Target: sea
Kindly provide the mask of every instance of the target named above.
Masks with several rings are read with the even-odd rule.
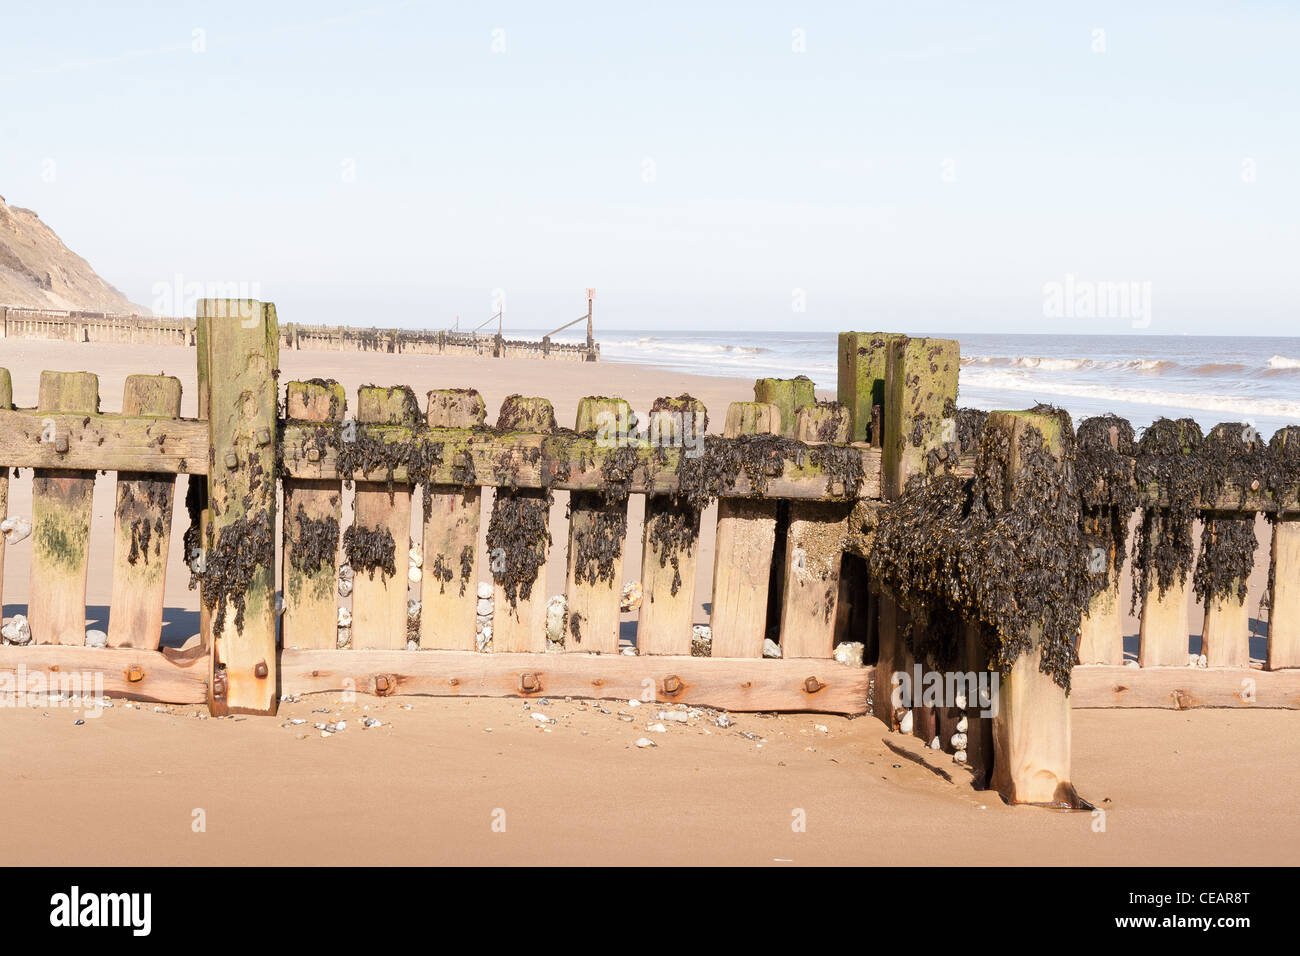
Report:
[[[1041,402],[1065,408],[1077,423],[1081,418],[1107,413],[1120,414],[1140,430],[1161,416],[1194,418],[1205,430],[1220,422],[1247,422],[1266,438],[1283,425],[1300,424],[1300,337],[1262,337],[931,333],[960,342],[959,405],[983,409],[1023,409]],[[634,362],[685,373],[742,378],[808,376],[821,388],[835,390],[837,374],[837,332],[694,331],[609,331],[599,337],[602,362]]]

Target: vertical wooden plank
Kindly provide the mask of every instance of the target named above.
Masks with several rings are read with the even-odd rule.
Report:
[[[1300,517],[1282,515],[1277,517],[1272,526],[1269,580],[1270,595],[1266,667],[1270,670],[1300,667]],[[1269,443],[1274,455],[1290,465],[1293,475],[1300,455],[1300,426],[1287,426],[1277,431]]]
[[[0,368],[0,409],[12,409],[12,384],[9,369]],[[7,507],[9,483],[9,475],[7,466],[0,466],[0,522],[7,518]],[[5,538],[0,533],[0,618],[3,618],[3,609]],[[7,322],[7,310],[0,308],[0,337],[4,337],[5,330],[2,324]]]
[[[1066,691],[1049,675],[1040,671],[1041,626],[1036,624],[1029,630],[1030,647],[1013,662],[1010,673],[999,682],[998,710],[993,718],[994,762],[992,785],[1008,803],[1051,804],[1074,807],[1080,804],[1070,780],[1071,744],[1071,707]],[[1021,466],[1021,437],[1032,427],[1041,434],[1044,446],[1059,462],[1065,448],[1060,421],[1055,416],[1025,412],[991,412],[985,430],[1001,431],[1009,437],[1010,461],[1007,470],[1007,504],[1014,508],[1016,495],[1024,493],[1017,487],[1016,478]]]
[[[200,299],[197,306],[200,319],[207,319],[210,461],[208,500],[210,510],[201,598],[211,611],[213,669],[210,705],[214,713],[274,714],[277,703],[275,556],[278,327],[274,304],[242,299]]]
[[[1081,526],[1086,541],[1092,541],[1087,571],[1094,581],[1101,578],[1081,620],[1077,652],[1080,664],[1119,665],[1123,664],[1123,619],[1120,606],[1121,575],[1125,556],[1117,545],[1116,528],[1127,528],[1131,513],[1122,513],[1115,504],[1090,505],[1091,495],[1103,495],[1099,500],[1115,500],[1107,487],[1103,493],[1091,488],[1084,493]],[[1083,420],[1077,428],[1078,457],[1122,454],[1131,458],[1134,450],[1134,434],[1130,423],[1119,419],[1102,416]]]
[[[637,645],[639,654],[690,655],[694,615],[700,510],[676,495],[646,495],[643,530],[642,571],[643,599],[638,618]],[[650,413],[649,427],[652,440],[667,444],[684,442],[679,428],[701,428],[706,412],[702,403],[689,396],[657,399]]]
[[[493,650],[500,652],[544,652],[546,648],[545,617],[548,597],[545,593],[547,556],[551,540],[549,531],[550,491],[545,489],[510,489],[498,487],[495,493],[487,540],[491,568],[494,581]],[[548,399],[515,395],[507,398],[501,406],[497,424],[499,431],[546,433],[555,431],[554,411]]]
[[[955,433],[955,412],[960,359],[958,342],[951,340],[897,336],[890,339],[886,374],[882,456],[882,496],[892,500],[901,495],[909,478],[917,474],[925,474],[928,454],[945,446],[948,433]]]
[[[200,311],[196,311],[195,325],[197,396],[198,419],[209,420],[210,388],[208,344],[209,320]],[[209,539],[211,520],[208,492],[208,481],[206,477],[190,475],[187,479],[187,508],[192,494],[199,518],[199,537],[197,546],[200,551],[206,549]],[[211,609],[200,599],[199,616],[201,638],[208,650],[209,668],[209,690],[215,686],[215,655],[211,652],[214,646]],[[192,568],[201,555],[187,553],[186,558]]]
[[[283,547],[281,567],[283,581],[282,643],[283,647],[326,649],[337,647],[337,579],[342,493],[340,480],[283,478]],[[341,423],[347,406],[343,386],[333,381],[288,382],[286,389],[286,415],[289,420]]]
[[[881,435],[872,433],[872,406],[884,407],[885,370],[888,353],[887,345],[892,334],[879,332],[841,332],[839,336],[839,358],[837,384],[837,398],[848,410],[850,421],[850,440],[856,442],[870,441],[876,445],[880,445]]]
[[[839,592],[840,569],[851,502],[816,502],[794,501],[790,503],[790,518],[786,541],[781,612],[780,642],[784,658],[829,658],[833,652]],[[849,419],[846,408],[835,401],[802,406],[796,414],[795,437],[802,441],[822,441],[843,442],[848,439]]]
[[[1201,653],[1205,655],[1208,667],[1231,667],[1244,668],[1250,666],[1249,638],[1250,634],[1250,621],[1243,581],[1239,578],[1227,584],[1226,589],[1208,594],[1209,586],[1202,583],[1203,589],[1200,595],[1204,606]],[[1255,547],[1254,534],[1254,514],[1246,518],[1207,516],[1201,561],[1207,560],[1206,549],[1212,554],[1222,535],[1232,540],[1232,532],[1249,533],[1253,553]],[[1227,528],[1229,522],[1234,524],[1236,528]],[[1194,575],[1194,584],[1198,576]]]
[[[107,643],[111,647],[135,647],[153,650],[159,647],[164,610],[166,569],[169,551],[176,478],[172,475],[121,472],[118,476],[115,515],[115,536],[112,593]],[[159,418],[158,433],[166,430],[165,421],[180,417],[181,391],[180,379],[168,376],[129,375],[125,383],[122,410],[125,415]]]
[[[776,405],[780,414],[781,435],[788,437],[793,437],[796,425],[796,414],[799,409],[815,403],[814,384],[807,376],[798,376],[792,379],[764,378],[756,380],[754,388],[755,402]]]
[[[778,503],[770,500],[720,499],[718,503],[710,626],[712,634],[712,657],[761,658],[766,628],[766,615],[777,524]],[[733,402],[729,407],[723,435],[733,438],[745,434],[780,434],[780,411],[773,403]]]
[[[354,524],[344,535],[344,548],[354,573],[352,647],[356,649],[405,649],[407,644],[407,601],[411,514],[411,486],[381,482],[357,481],[354,505]],[[364,386],[358,390],[357,421],[363,424],[418,426],[419,405],[410,389],[399,386],[388,388]]]
[[[33,473],[33,522],[29,619],[35,644],[85,644],[85,601],[94,472],[59,469],[35,469]],[[92,372],[45,372],[41,373],[38,408],[42,411],[98,415],[98,379]],[[43,438],[54,443],[56,450],[65,449],[76,436],[56,432],[52,426]]]
[[[423,527],[423,571],[421,591],[420,649],[476,650],[475,624],[478,574],[478,538],[481,508],[481,495],[478,486],[468,487],[435,485],[425,488]],[[430,427],[463,428],[483,425],[486,407],[480,394],[475,390],[443,389],[428,392],[427,421]]]
[[[627,530],[627,497],[609,501],[603,493],[571,492],[566,590],[568,610],[566,651],[618,654],[623,553]],[[619,398],[586,397],[579,401],[575,429],[580,434],[625,434],[631,413],[630,404]],[[610,423],[622,423],[612,428]]]

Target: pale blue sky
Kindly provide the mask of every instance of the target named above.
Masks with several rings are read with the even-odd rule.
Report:
[[[1131,321],[1044,319],[1043,285],[1071,274],[1086,280],[1151,282],[1152,333],[1288,334],[1300,327],[1300,10],[1295,3],[503,3],[231,2],[22,4],[0,1],[0,195],[32,209],[134,301],[151,306],[161,282],[242,282],[278,304],[282,320],[436,327],[490,316],[492,289],[505,289],[508,328],[555,326],[583,312],[582,288],[596,286],[599,328],[895,328],[956,331],[1128,332]]]

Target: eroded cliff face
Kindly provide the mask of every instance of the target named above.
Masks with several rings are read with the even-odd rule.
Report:
[[[32,210],[9,205],[0,196],[0,305],[39,307],[61,310],[77,310],[149,314],[149,310],[131,303],[124,294],[98,276],[85,260],[68,249],[54,232]]]

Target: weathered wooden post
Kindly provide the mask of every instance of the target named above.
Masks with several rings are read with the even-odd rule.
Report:
[[[274,304],[242,299],[200,299],[196,308],[201,324],[206,320],[209,440],[208,502],[211,512],[203,574],[203,601],[212,611],[210,626],[214,674],[210,687],[210,705],[214,713],[274,714],[277,702],[275,564],[278,326]]]
[[[10,372],[5,368],[0,368],[0,410],[7,410],[12,409],[12,384]],[[8,466],[0,466],[0,521],[4,521],[7,516],[7,507],[9,480]],[[3,611],[3,597],[5,538],[0,533],[0,617]],[[4,310],[0,307],[0,321],[4,318],[3,314]],[[4,332],[0,330],[0,337]]]
[[[481,489],[477,486],[427,485],[424,500],[423,554],[424,558],[421,590],[420,649],[476,650],[475,630],[478,575],[478,538],[481,508]],[[485,404],[480,394],[475,390],[444,389],[428,391],[427,422],[431,428],[471,428],[485,422]]]
[[[1132,507],[1119,508],[1115,503],[1117,492],[1108,485],[1112,480],[1127,486],[1132,477],[1112,468],[1115,474],[1089,475],[1087,479],[1105,487],[1079,489],[1083,500],[1082,529],[1086,539],[1092,542],[1087,571],[1094,582],[1093,593],[1081,622],[1077,651],[1080,664],[1122,665],[1123,661],[1123,622],[1120,605],[1121,571],[1125,557],[1117,542],[1123,542]],[[1079,456],[1118,464],[1120,454],[1131,459],[1134,443],[1133,427],[1122,419],[1100,416],[1081,421],[1077,430]]]
[[[108,647],[159,648],[165,601],[165,583],[176,480],[175,475],[118,472],[111,610],[108,631]],[[129,375],[124,386],[123,415],[159,418],[159,433],[167,428],[162,422],[180,417],[182,388],[179,379],[167,376]]]
[[[337,583],[342,493],[339,479],[295,478],[283,478],[282,589],[285,612],[282,621],[282,645],[287,648],[331,649],[337,647]],[[333,381],[293,381],[286,385],[286,418],[291,421],[331,423],[337,428],[344,418],[346,399],[343,386]],[[308,453],[320,458],[321,448],[308,448]]]
[[[618,652],[624,538],[627,530],[627,497],[611,500],[602,492],[574,492],[570,494],[570,516],[566,590],[568,612],[566,650],[614,654]],[[627,402],[618,398],[585,397],[579,401],[575,429],[579,434],[605,436],[615,442],[627,439],[622,425],[630,421],[631,409]]]
[[[847,408],[850,421],[849,440],[856,442],[870,441],[875,445],[880,445],[881,435],[871,435],[872,411],[873,406],[883,407],[885,374],[890,334],[878,332],[840,332],[838,345],[839,351],[837,387],[837,400]]]
[[[35,469],[33,473],[33,521],[29,615],[34,643],[85,645],[85,601],[94,472],[62,469]],[[90,416],[99,414],[98,378],[94,373],[43,371],[40,378],[39,411]],[[58,427],[52,418],[42,436],[60,454],[65,454],[71,442],[81,440],[68,426]]]
[[[773,501],[722,498],[718,503],[711,615],[712,657],[761,658],[765,634],[769,589],[779,504]],[[780,434],[780,411],[775,405],[755,402],[732,402],[728,410],[723,436],[733,438],[745,434]]]
[[[814,383],[806,376],[798,376],[792,379],[764,378],[756,380],[754,388],[755,402],[775,405],[780,413],[780,434],[787,437],[793,437],[795,433],[796,415],[799,409],[815,403]]]
[[[1267,669],[1272,670],[1300,667],[1300,516],[1294,510],[1284,511],[1273,520],[1270,565],[1270,600],[1267,647]],[[1300,426],[1288,426],[1277,431],[1269,443],[1274,455],[1291,464],[1291,475],[1297,474],[1295,464],[1300,458]],[[1294,485],[1286,489],[1293,507],[1298,489]]]
[[[1040,668],[1042,625],[1036,622],[1029,630],[1029,647],[1013,661],[1010,673],[1000,678],[996,712],[993,717],[994,759],[992,786],[1009,803],[1047,804],[1077,807],[1079,802],[1070,780],[1071,738],[1071,706],[1066,690]],[[990,413],[985,432],[1002,432],[1010,452],[1005,473],[1004,506],[1015,510],[1021,495],[1032,493],[1017,480],[1027,466],[1023,456],[1022,441],[1038,440],[1060,467],[1065,446],[1061,419],[1051,414],[999,411]]]

